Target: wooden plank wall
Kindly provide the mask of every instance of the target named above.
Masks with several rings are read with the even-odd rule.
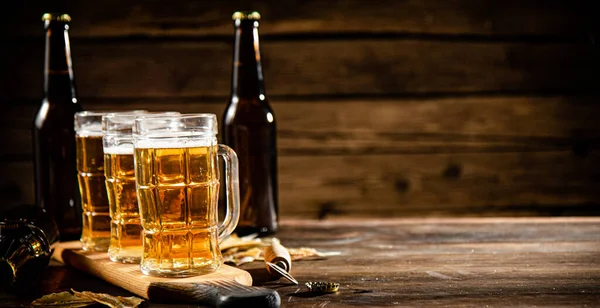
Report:
[[[262,13],[261,38],[267,91],[278,119],[280,190],[280,213],[286,217],[374,216],[459,216],[600,215],[600,155],[597,150],[600,138],[600,111],[597,73],[600,68],[597,23],[589,3],[578,1],[494,0],[316,1],[272,0],[248,6],[248,1],[225,1],[109,0],[92,4],[88,1],[11,1],[1,31],[4,55],[1,62],[2,124],[5,135],[0,144],[0,196],[6,206],[33,202],[30,124],[40,103],[43,53],[41,14],[49,10],[64,10],[72,14],[72,47],[80,100],[86,110],[121,109],[177,110],[183,112],[212,112],[221,115],[229,93],[232,43],[231,13],[239,9],[256,9]]]

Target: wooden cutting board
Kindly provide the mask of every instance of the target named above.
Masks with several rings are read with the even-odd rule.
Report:
[[[187,303],[208,305],[218,307],[236,307],[240,306],[253,307],[280,307],[280,297],[275,290],[257,287],[252,287],[252,277],[248,272],[225,264],[216,272],[204,275],[182,278],[166,278],[147,276],[141,273],[139,264],[127,264],[112,262],[106,252],[87,252],[80,249],[80,242],[64,242],[55,246],[53,258],[69,266],[93,275],[151,301],[167,303]]]

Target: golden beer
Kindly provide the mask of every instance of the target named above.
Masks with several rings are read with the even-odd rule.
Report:
[[[237,156],[231,148],[217,143],[217,119],[215,114],[183,114],[178,116],[136,117],[133,129],[136,185],[143,233],[143,253],[141,263],[141,272],[147,275],[169,277],[181,277],[209,273],[217,270],[223,262],[218,243],[232,233],[237,225],[240,213],[238,163]],[[219,192],[219,173],[217,157],[222,157],[225,163],[226,204],[224,220],[219,224],[217,207]]]
[[[110,233],[110,225],[109,206],[105,182],[103,152],[102,136],[97,134],[81,134],[78,132],[76,139],[77,164],[79,188],[81,193],[83,214],[83,224],[81,240],[84,250],[107,251],[109,245]]]
[[[108,252],[109,256],[112,261],[131,263],[140,263],[142,252],[142,233],[135,182],[135,168],[133,150],[132,144],[130,147],[105,148],[104,160],[106,183],[110,206],[111,228],[110,246]]]
[[[177,145],[173,147],[139,148],[135,149],[136,175],[142,226],[144,230],[144,248],[141,269],[145,274],[167,276],[171,274],[181,276],[211,272],[217,270],[223,261],[218,245],[217,205],[219,185],[219,175],[216,162],[217,152],[217,145],[188,145]]]
[[[144,110],[134,110],[132,111],[114,112],[103,115],[102,120],[103,143],[104,149],[104,159],[106,182],[110,207],[111,227],[110,244],[108,250],[109,258],[113,261],[127,263],[139,263],[142,255],[142,226],[141,228],[136,188],[134,154],[132,130],[135,118],[143,116],[148,117],[155,116]],[[161,115],[179,115],[179,112],[165,112]]]

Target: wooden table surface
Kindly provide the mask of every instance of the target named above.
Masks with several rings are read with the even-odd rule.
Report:
[[[600,306],[600,218],[472,218],[450,219],[394,219],[378,220],[354,219],[318,221],[310,220],[284,220],[278,236],[287,247],[309,246],[324,251],[338,251],[342,254],[321,260],[298,261],[293,264],[292,275],[301,282],[300,286],[279,284],[269,280],[261,261],[241,266],[252,274],[255,284],[274,288],[281,294],[281,307],[338,307],[367,306],[372,307],[405,306],[456,306],[460,305],[487,306]],[[127,292],[86,274],[61,266],[50,266],[45,271],[39,287],[32,289],[24,298],[4,293],[0,294],[0,306],[11,307],[29,303],[32,298],[52,292],[74,289],[110,293],[116,295],[131,295]],[[339,282],[341,286],[339,293],[316,296],[307,292],[304,282],[322,280]],[[150,303],[149,307],[195,307],[191,305],[171,305]]]

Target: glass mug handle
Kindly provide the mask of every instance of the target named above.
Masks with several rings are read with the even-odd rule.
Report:
[[[225,217],[222,222],[218,227],[219,233],[218,237],[220,242],[232,233],[238,224],[240,213],[239,173],[239,168],[237,154],[229,147],[220,143],[218,146],[218,154],[225,162],[226,203],[226,208]]]

